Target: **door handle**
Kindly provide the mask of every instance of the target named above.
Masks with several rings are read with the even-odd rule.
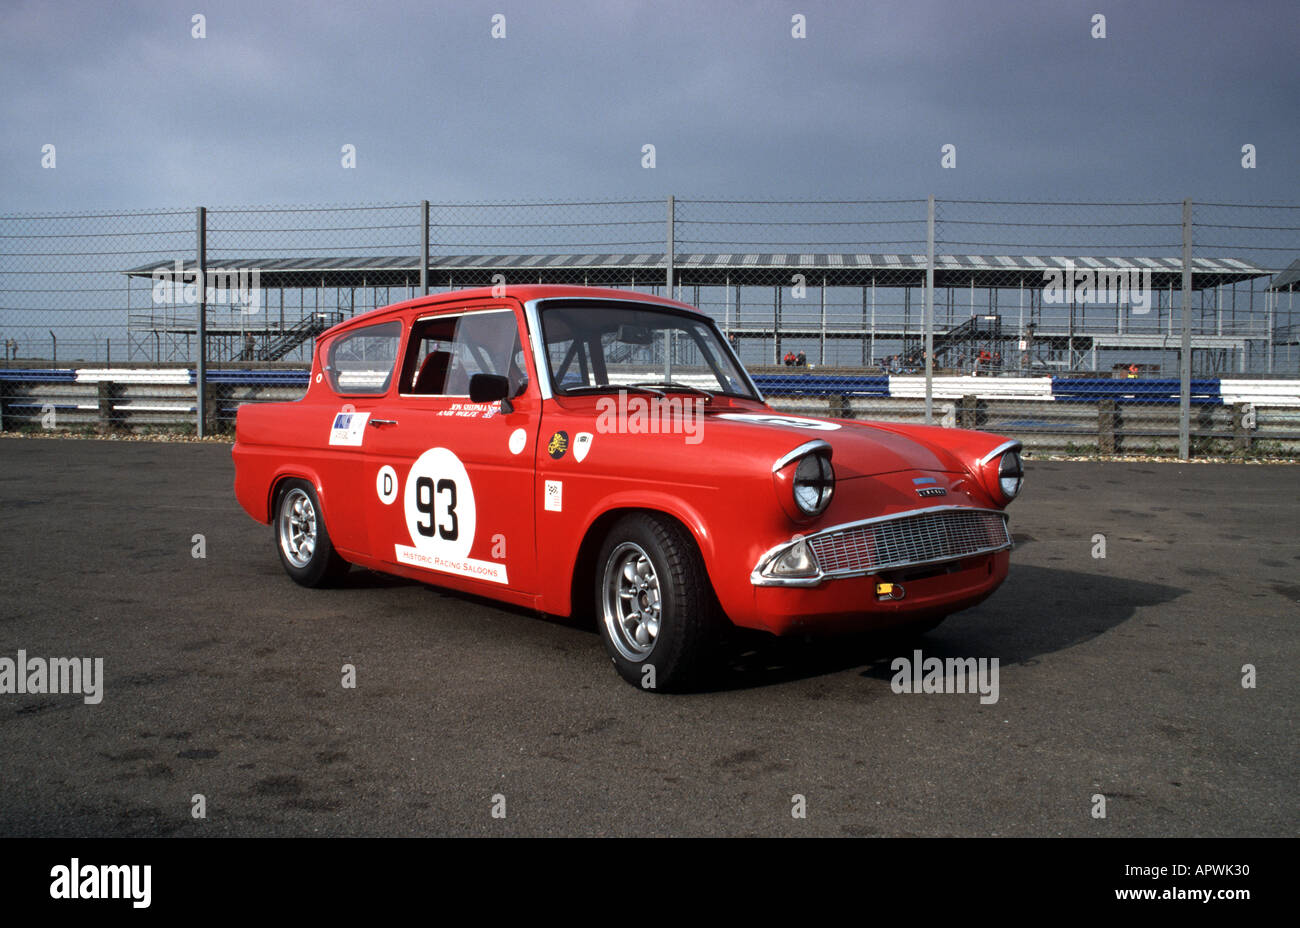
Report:
[[[382,419],[377,419],[373,418],[369,420],[369,425],[373,427],[379,427],[385,425],[399,425],[398,420]]]

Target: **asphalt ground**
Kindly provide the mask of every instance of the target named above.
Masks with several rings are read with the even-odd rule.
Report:
[[[1294,836],[1298,830],[1296,723],[1300,552],[1300,470],[1289,466],[1028,462],[1026,491],[1011,508],[1018,545],[1009,579],[993,597],[914,642],[875,638],[815,642],[747,640],[733,646],[711,690],[677,697],[636,691],[615,675],[594,629],[356,569],[342,589],[307,591],[288,581],[273,550],[270,530],[251,521],[235,504],[228,445],[0,438],[0,656],[103,657],[103,702],[88,706],[79,695],[0,694],[0,835],[852,835]],[[976,694],[894,694],[890,660],[919,648],[925,656],[999,659],[999,701],[985,705]],[[342,686],[342,665],[356,666],[356,688]],[[193,558],[193,535],[205,535],[206,558]],[[1105,535],[1106,558],[1093,558],[1097,535]],[[1242,686],[1245,664],[1255,667],[1255,686]],[[207,817],[192,815],[201,794]],[[792,816],[799,795],[807,817]]]

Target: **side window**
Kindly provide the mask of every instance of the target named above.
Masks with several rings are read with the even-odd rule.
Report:
[[[334,391],[341,394],[381,394],[387,391],[393,375],[402,329],[400,321],[391,322],[365,327],[339,336],[332,340],[327,350],[324,365],[325,372]]]
[[[430,318],[417,321],[413,329],[401,382],[401,393],[412,395],[468,396],[469,380],[474,374],[487,373],[509,377],[512,397],[519,395],[527,386],[526,368],[514,311],[501,309]]]

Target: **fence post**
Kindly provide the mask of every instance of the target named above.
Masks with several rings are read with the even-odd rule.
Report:
[[[1232,417],[1234,450],[1248,453],[1251,443],[1250,429],[1246,425],[1248,416],[1252,408],[1250,403],[1238,403],[1233,405]]]
[[[978,396],[974,394],[966,394],[961,397],[959,411],[959,427],[963,429],[977,429],[979,424],[978,418],[979,404]]]
[[[114,398],[117,391],[117,385],[105,377],[97,383],[97,415],[98,425],[101,432],[107,431],[113,428],[116,423],[114,411]]]
[[[1100,454],[1114,454],[1116,450],[1116,437],[1118,414],[1118,405],[1115,399],[1103,399],[1098,402],[1098,449]]]
[[[669,299],[673,299],[675,248],[675,198],[672,194],[667,199],[667,226],[665,262],[666,270],[666,295]],[[671,330],[666,328],[664,332],[664,376],[665,382],[671,381]]]
[[[197,437],[202,438],[206,435],[206,372],[207,353],[206,336],[206,208],[199,205],[196,209],[196,266],[197,330],[198,352],[196,370],[197,417],[196,430]]]
[[[429,271],[429,200],[421,200],[421,230],[420,285],[422,295],[427,297],[429,290],[428,280]]]
[[[926,424],[933,424],[933,304],[935,249],[935,200],[933,195],[929,195],[927,207],[927,253],[924,318],[925,369],[925,389],[924,420]]]
[[[667,200],[666,253],[665,257],[666,271],[666,296],[672,300],[673,296],[675,247],[675,199],[673,195],[668,195]]]
[[[1191,369],[1191,314],[1190,310],[1192,281],[1192,199],[1186,198],[1183,202],[1182,229],[1183,243],[1182,274],[1180,376],[1179,447],[1179,458],[1186,459],[1190,458],[1190,391]]]
[[[826,346],[827,330],[826,307],[826,276],[823,274],[821,286],[820,329],[819,362],[822,367],[826,367]]]
[[[1274,371],[1274,309],[1277,299],[1277,292],[1271,289],[1265,292],[1266,311],[1267,355],[1266,371],[1271,376]]]
[[[220,418],[221,414],[221,397],[224,391],[222,385],[218,383],[210,383],[205,386],[206,429],[214,434],[220,432],[221,428]]]

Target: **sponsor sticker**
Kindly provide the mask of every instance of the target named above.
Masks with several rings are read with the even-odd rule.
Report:
[[[545,480],[544,507],[546,511],[562,512],[562,481],[556,480]]]
[[[418,548],[402,545],[395,545],[395,557],[398,562],[438,572],[453,574],[507,585],[507,570],[504,564],[468,558],[451,557],[432,553]]]
[[[329,441],[330,446],[351,446],[360,447],[364,442],[365,428],[371,413],[341,412],[336,414],[332,424]]]
[[[566,431],[556,431],[551,437],[549,441],[547,450],[549,455],[552,459],[558,459],[562,458],[569,448],[569,437]]]
[[[593,434],[589,432],[581,432],[574,435],[573,448],[573,453],[575,460],[579,463],[583,461],[589,452],[593,441]]]

